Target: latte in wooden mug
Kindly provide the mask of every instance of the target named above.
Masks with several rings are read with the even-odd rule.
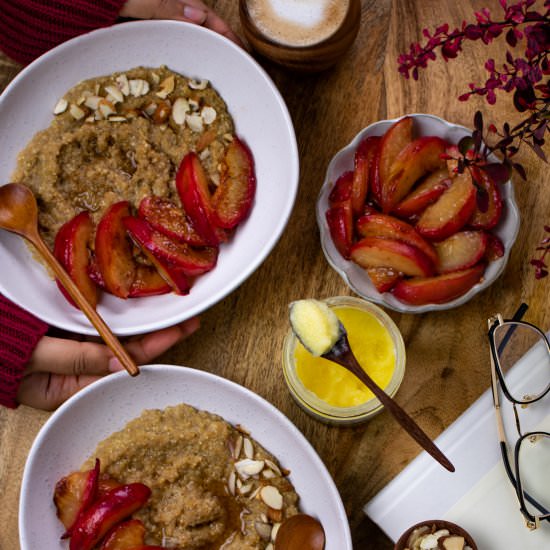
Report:
[[[361,10],[360,0],[240,0],[240,15],[245,36],[253,48],[262,55],[289,68],[311,72],[324,69],[337,62],[353,43],[359,29]]]

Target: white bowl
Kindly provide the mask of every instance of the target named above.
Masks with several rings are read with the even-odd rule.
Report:
[[[225,297],[257,269],[273,248],[285,227],[294,204],[299,179],[299,163],[295,133],[285,103],[270,78],[246,52],[225,38],[200,26],[170,21],[143,21],[120,24],[72,39],[44,55],[23,70],[0,97],[0,183],[8,183],[15,166],[18,152],[22,150],[35,132],[48,126],[52,119],[54,105],[66,91],[81,80],[139,66],[157,66],[164,64],[173,70],[188,76],[208,79],[224,99],[235,122],[237,134],[246,141],[253,153],[258,185],[254,204],[249,218],[239,226],[231,241],[222,245],[216,269],[198,278],[188,296],[165,295],[124,301],[109,295],[103,296],[98,310],[113,331],[120,335],[138,334],[174,324],[201,312]],[[21,238],[0,230],[0,292],[48,323],[77,333],[97,334],[81,312],[68,304],[42,266],[34,260]]]
[[[382,136],[398,119],[378,121],[360,131],[350,143],[336,154],[329,164],[316,206],[316,212],[322,248],[328,262],[339,274],[353,291],[361,297],[396,311],[406,313],[421,313],[429,311],[451,309],[464,304],[477,294],[492,284],[502,273],[508,260],[510,252],[518,233],[520,221],[518,208],[514,196],[513,184],[510,180],[500,187],[504,204],[503,214],[497,226],[490,231],[497,235],[503,242],[505,249],[504,256],[488,264],[482,281],[474,286],[465,294],[451,301],[441,304],[430,304],[418,306],[409,305],[400,301],[389,292],[379,293],[375,288],[365,270],[353,262],[344,259],[337,250],[332,240],[325,215],[329,205],[328,197],[336,179],[344,172],[353,169],[355,151],[361,141],[368,136]],[[471,135],[472,131],[462,126],[450,123],[436,116],[427,114],[409,114],[414,120],[414,129],[416,136],[437,136],[456,144],[464,136]]]
[[[201,409],[220,415],[231,423],[244,425],[257,441],[276,456],[284,467],[292,471],[289,478],[300,496],[300,506],[302,511],[318,518],[327,533],[327,550],[352,550],[351,536],[343,504],[332,479],[318,455],[297,428],[278,410],[262,398],[241,386],[208,373],[184,367],[159,365],[141,367],[141,374],[135,379],[123,372],[108,376],[79,392],[58,409],[43,426],[32,446],[25,467],[22,484],[19,513],[19,527],[21,550],[34,550],[45,547],[49,550],[66,549],[66,542],[59,540],[64,528],[57,518],[52,498],[56,480],[78,468],[93,452],[97,444],[108,435],[120,429],[130,420],[138,416],[145,409],[159,409],[184,402]]]

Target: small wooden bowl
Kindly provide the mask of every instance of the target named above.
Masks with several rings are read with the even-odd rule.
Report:
[[[290,46],[276,42],[266,37],[256,26],[249,13],[246,0],[239,0],[239,13],[244,35],[252,48],[262,56],[286,68],[299,72],[315,73],[324,70],[332,66],[342,58],[352,45],[357,35],[360,26],[361,14],[361,0],[351,0],[348,11],[339,29],[327,39],[312,45],[304,46]]]
[[[452,534],[464,537],[466,544],[472,548],[472,550],[478,550],[477,546],[470,534],[461,527],[451,522],[444,520],[430,520],[426,521],[423,521],[412,526],[404,532],[394,546],[394,550],[405,550],[407,547],[407,541],[414,530],[420,527],[427,526],[430,528],[434,526],[436,531],[442,529],[447,529]]]

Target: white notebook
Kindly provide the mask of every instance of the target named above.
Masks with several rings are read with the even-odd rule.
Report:
[[[451,474],[425,452],[420,455],[369,502],[364,507],[365,513],[395,542],[412,524],[431,519],[442,519],[454,522],[466,529],[472,536],[481,550],[537,550],[550,549],[550,522],[544,521],[537,531],[529,531],[520,512],[514,489],[506,475],[500,453],[491,393],[489,389],[447,429],[435,442],[454,464],[456,471]],[[549,381],[542,361],[530,352],[513,368],[511,386],[519,388],[529,380],[540,379],[542,387]],[[529,425],[550,433],[550,394],[541,401],[525,409],[522,414],[529,414]],[[550,467],[540,480],[550,489]],[[512,406],[503,406],[505,414],[512,414]],[[488,363],[487,368],[487,386],[491,383]]]

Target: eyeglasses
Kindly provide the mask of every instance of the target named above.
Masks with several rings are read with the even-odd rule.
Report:
[[[550,521],[550,486],[548,482],[548,472],[550,472],[550,433],[536,430],[523,433],[520,421],[520,412],[528,406],[540,402],[550,391],[550,345],[544,333],[534,325],[520,320],[527,309],[527,305],[523,303],[511,320],[506,320],[499,314],[488,320],[490,349],[492,389],[501,452],[506,472],[515,489],[521,511],[529,528],[534,529],[538,528],[542,520]],[[514,417],[513,426],[506,426],[501,408],[499,386],[506,399],[512,403]],[[507,436],[512,430],[517,433],[511,461]],[[513,369],[521,364],[522,375],[527,368],[527,376],[518,376],[519,369]]]

